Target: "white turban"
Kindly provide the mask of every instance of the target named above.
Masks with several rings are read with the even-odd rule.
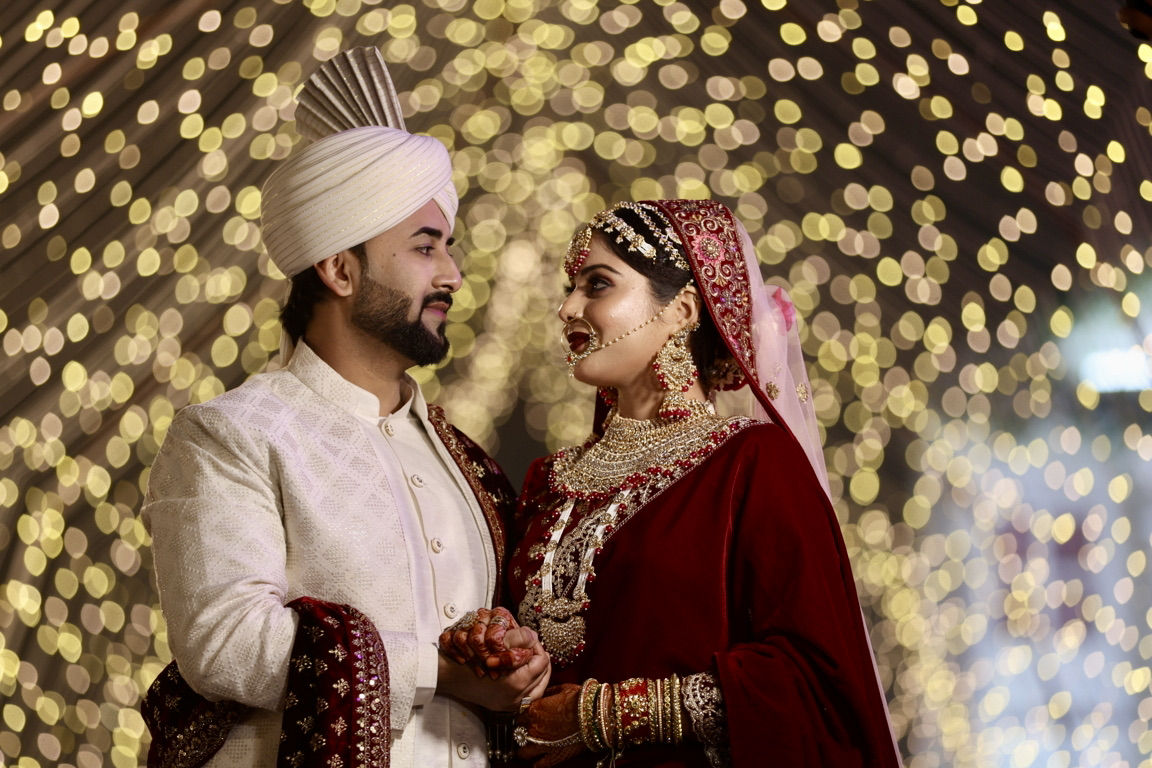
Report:
[[[262,196],[262,236],[272,261],[289,278],[326,258],[397,226],[431,200],[439,205],[451,232],[459,202],[452,178],[452,164],[446,148],[437,139],[387,127],[368,126],[346,130],[318,139],[283,162],[265,181]]]

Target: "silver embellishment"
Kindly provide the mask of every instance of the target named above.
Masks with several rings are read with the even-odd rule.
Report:
[[[731,765],[731,758],[726,719],[726,710],[718,680],[710,673],[698,673],[684,678],[681,687],[681,694],[684,707],[689,713],[694,734],[703,747],[713,768],[724,768]]]

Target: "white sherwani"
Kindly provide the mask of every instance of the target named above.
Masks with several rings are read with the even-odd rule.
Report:
[[[340,376],[301,343],[286,369],[253,377],[240,387],[203,404],[186,407],[175,418],[152,469],[143,518],[152,535],[156,577],[172,650],[185,680],[205,698],[234,700],[259,709],[236,727],[209,766],[275,766],[290,653],[298,617],[286,604],[301,595],[357,608],[375,624],[388,655],[393,766],[479,766],[487,763],[483,723],[473,712],[453,700],[435,695],[438,634],[466,610],[491,604],[497,576],[492,540],[484,515],[458,467],[428,421],[427,406],[413,382],[413,397],[392,415],[380,418],[378,399]]]

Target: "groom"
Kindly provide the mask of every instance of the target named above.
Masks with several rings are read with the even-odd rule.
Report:
[[[426,401],[405,369],[439,362],[447,353],[444,324],[462,277],[449,250],[458,202],[448,153],[436,139],[405,132],[389,78],[376,49],[359,49],[331,60],[306,84],[297,113],[298,130],[313,142],[280,165],[263,188],[263,236],[271,260],[292,282],[281,320],[294,349],[281,370],[255,375],[237,389],[177,414],[154,464],[142,517],[151,532],[158,589],[176,663],[159,678],[144,705],[154,741],[148,764],[172,764],[198,749],[219,766],[325,765],[482,766],[488,762],[481,708],[510,711],[545,688],[549,659],[531,631],[515,629],[506,611],[482,615],[517,647],[515,669],[499,677],[480,675],[438,653],[435,639],[471,608],[495,604],[504,555],[503,520],[515,495],[498,466]],[[360,111],[383,115],[392,126],[340,122]]]

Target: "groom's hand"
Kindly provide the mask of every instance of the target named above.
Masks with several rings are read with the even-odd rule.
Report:
[[[534,632],[520,628],[510,613],[502,607],[494,609],[480,609],[469,615],[468,620],[449,627],[440,635],[439,646],[443,654],[454,661],[470,666],[479,678],[486,674],[494,678],[518,668],[528,662],[534,656],[532,647],[539,643]]]
[[[507,632],[505,639],[511,646],[505,653],[514,653],[516,661],[526,654],[525,659],[514,668],[503,670],[492,679],[487,679],[484,672],[477,677],[468,666],[455,662],[442,654],[440,658],[437,685],[437,692],[466,701],[478,704],[494,711],[517,711],[524,699],[534,700],[540,696],[547,687],[550,676],[550,658],[532,630],[525,628],[516,628]]]

